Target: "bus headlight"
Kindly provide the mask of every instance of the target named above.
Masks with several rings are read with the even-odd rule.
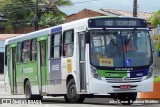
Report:
[[[91,73],[94,78],[101,80],[101,78],[97,71],[97,69],[95,67],[91,66]]]
[[[153,76],[153,72],[154,70],[152,66],[149,68],[149,71],[146,79],[148,79],[152,77]]]

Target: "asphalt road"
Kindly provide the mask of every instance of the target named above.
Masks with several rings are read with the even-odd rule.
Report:
[[[125,105],[117,104],[109,103],[109,100],[111,99],[99,98],[95,98],[87,99],[83,102],[85,103],[79,104],[73,104],[65,103],[65,101],[63,99],[59,98],[60,99],[50,98],[51,99],[48,98],[44,99],[44,101],[42,101],[42,104],[1,104],[0,107],[12,107],[12,106],[16,107],[14,106],[19,107],[121,107]],[[130,105],[134,107],[136,106],[147,107],[160,107],[160,103],[158,104],[136,104]],[[13,97],[13,96],[7,96],[9,97]],[[16,96],[17,98],[20,96]],[[131,106],[127,106],[125,107],[129,107]],[[15,98],[15,95],[14,97]]]

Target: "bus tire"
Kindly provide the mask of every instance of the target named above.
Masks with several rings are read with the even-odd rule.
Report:
[[[25,85],[25,93],[24,91],[26,99],[29,100],[42,100],[43,98],[43,96],[39,95],[33,95],[31,91],[31,88],[29,80],[28,79]]]
[[[76,88],[75,81],[76,80],[72,79],[68,82],[67,87],[67,95],[65,97],[65,101],[71,103],[82,103],[84,101],[85,97],[85,96],[78,94],[77,95]]]
[[[33,98],[31,90],[31,88],[29,80],[27,80],[25,86],[25,93],[24,91],[25,95],[25,96],[27,100],[31,100]]]
[[[34,100],[42,100],[43,98],[43,96],[39,95],[32,95]]]

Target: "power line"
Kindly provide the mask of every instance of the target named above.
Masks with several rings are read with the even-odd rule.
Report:
[[[26,2],[27,1],[22,0],[28,8],[29,9],[34,13],[33,11]]]
[[[88,0],[88,1],[76,2],[72,4],[75,4],[84,3],[88,2],[99,1],[97,0]]]

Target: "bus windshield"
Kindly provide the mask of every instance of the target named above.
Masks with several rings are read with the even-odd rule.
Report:
[[[102,30],[98,29],[100,30],[91,30],[90,33],[90,51],[91,55],[90,60],[92,65],[96,66],[115,67],[132,67],[145,66],[150,64],[152,60],[151,59],[151,50],[149,32],[146,30],[122,30]]]

